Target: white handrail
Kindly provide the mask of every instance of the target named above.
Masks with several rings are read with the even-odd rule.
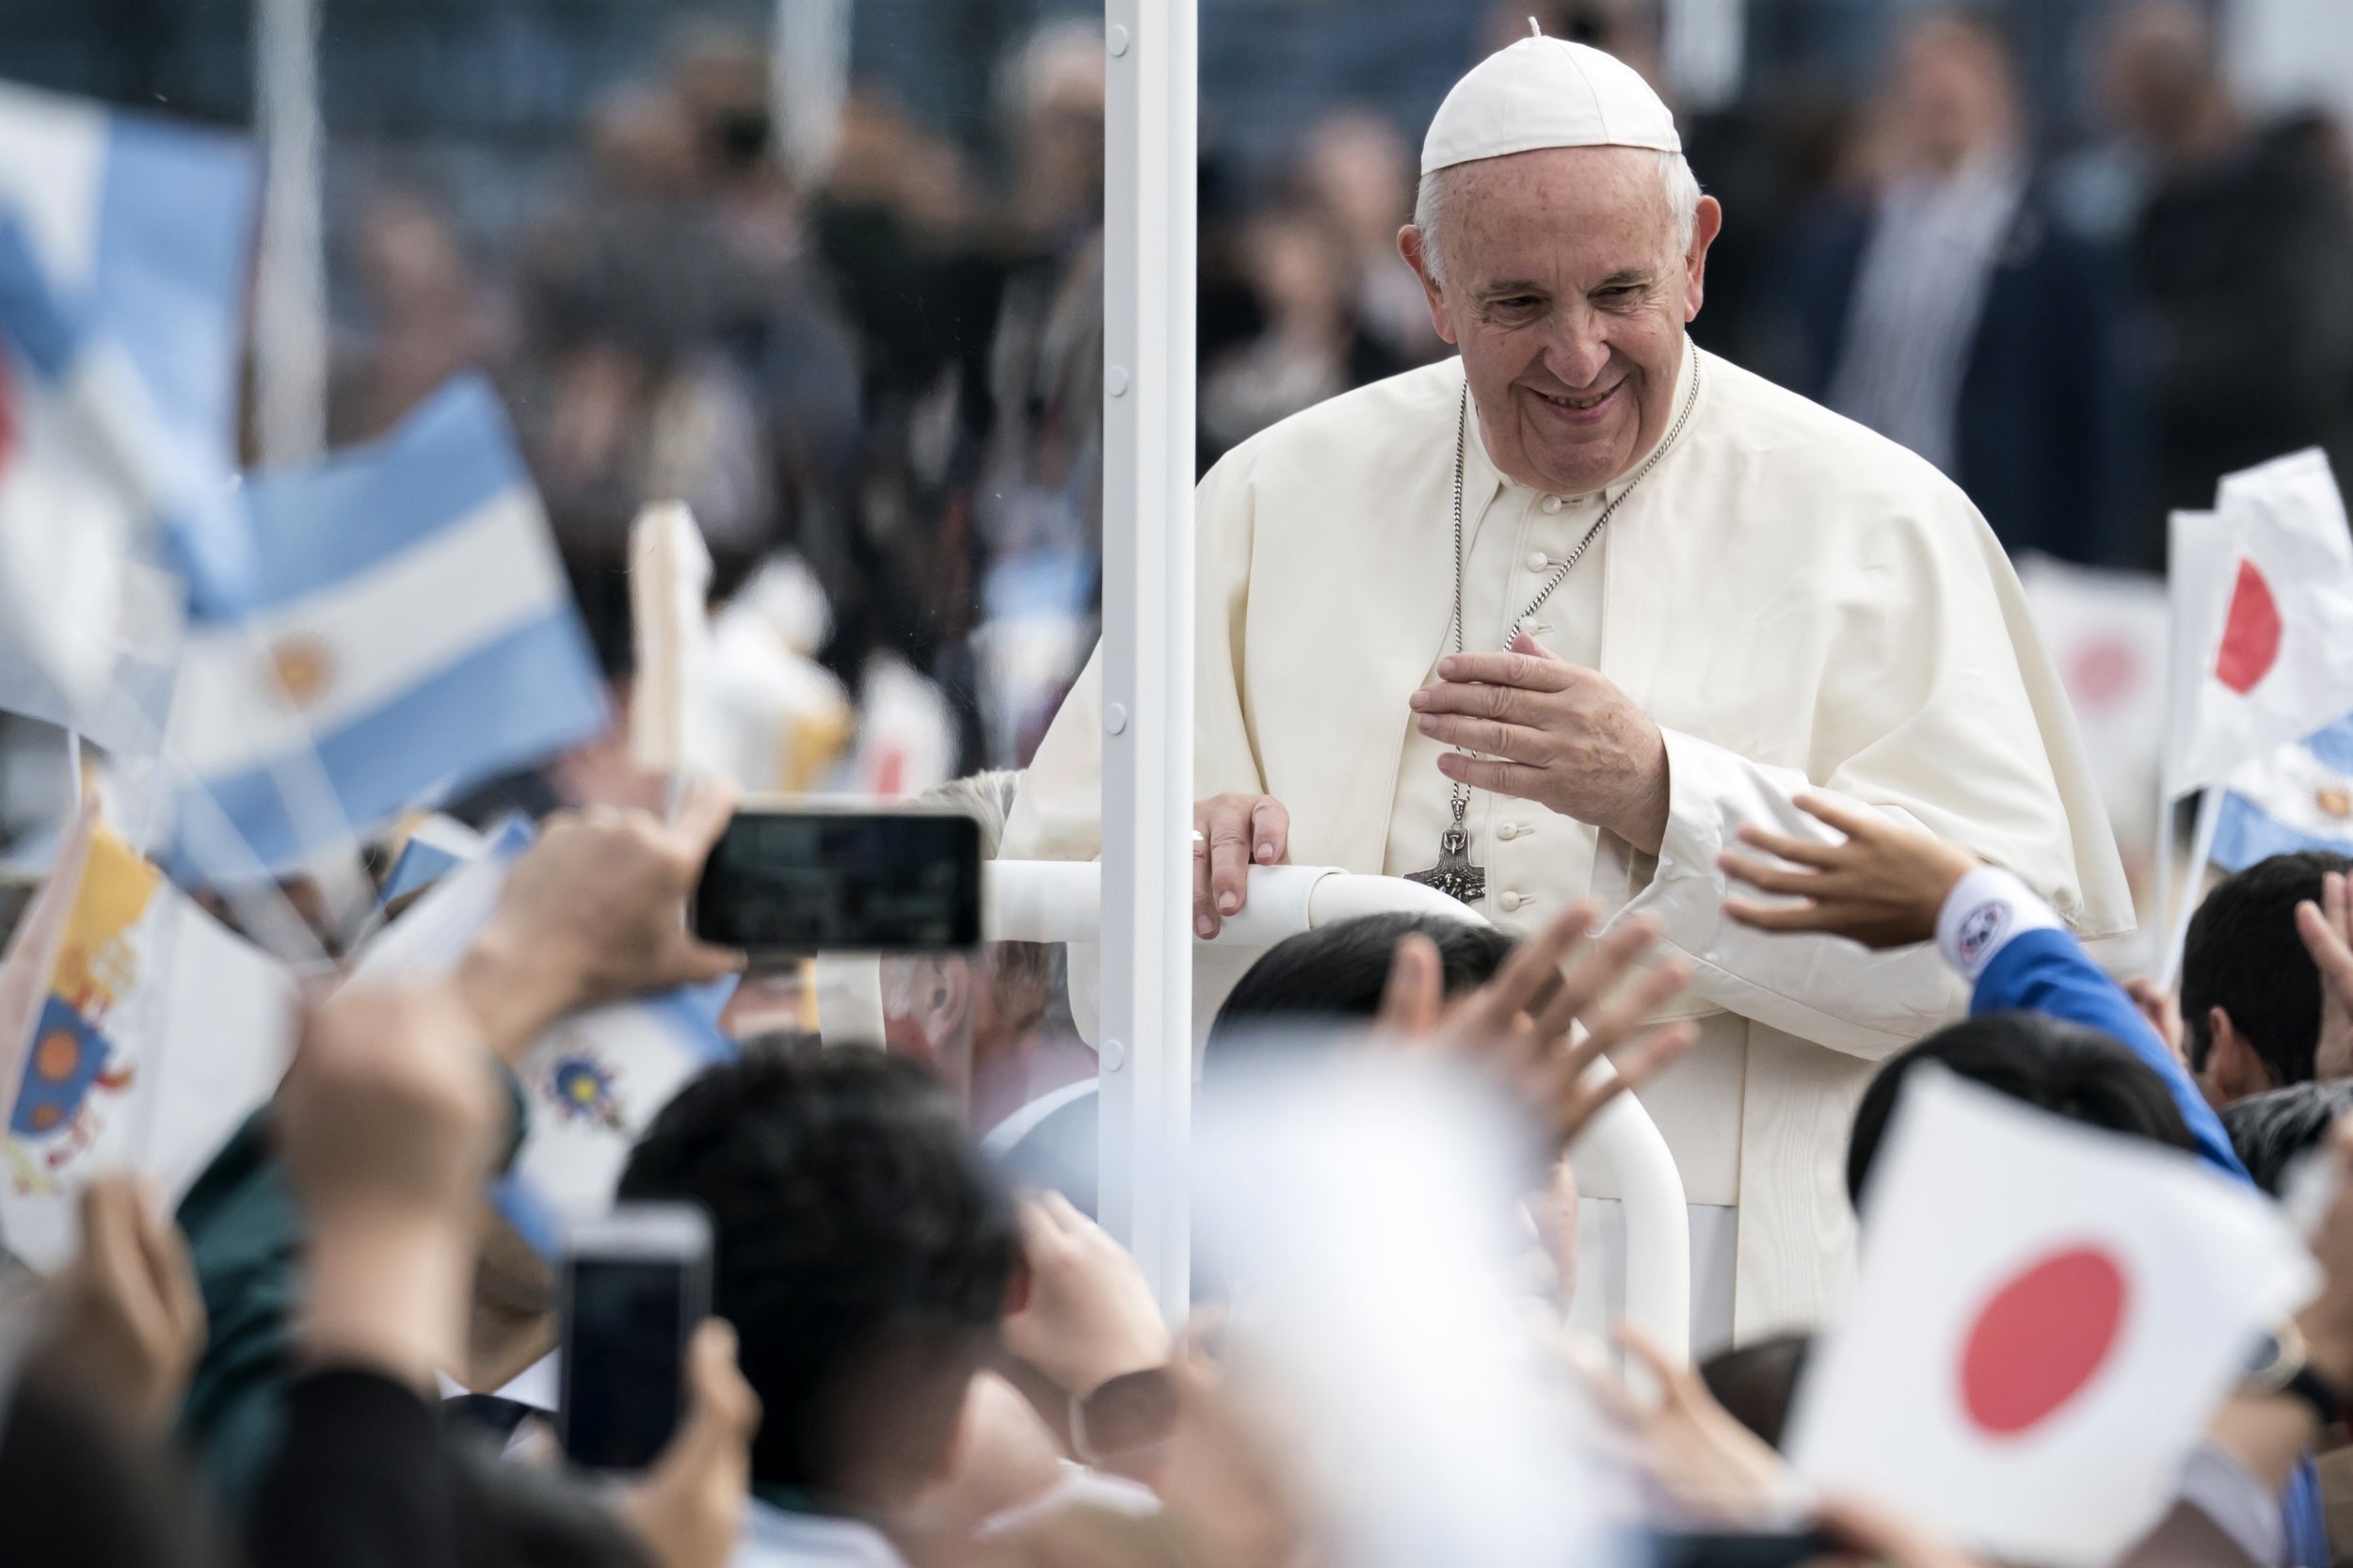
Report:
[[[1690,1333],[1690,1242],[1684,1185],[1662,1135],[1636,1097],[1624,1094],[1598,1114],[1586,1131],[1584,1148],[1609,1168],[1619,1189],[1625,1230],[1625,1315],[1678,1357],[1688,1357]],[[1443,894],[1403,879],[1353,874],[1327,867],[1252,868],[1248,902],[1208,947],[1258,950],[1303,931],[1369,914],[1409,912],[1487,924],[1478,912]],[[1099,938],[1101,869],[1093,862],[996,862],[984,867],[983,929],[987,939],[1091,944]],[[1593,1067],[1595,1073],[1612,1072],[1606,1059]]]

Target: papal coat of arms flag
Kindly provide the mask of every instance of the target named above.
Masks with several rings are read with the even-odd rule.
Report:
[[[0,1149],[0,1240],[38,1268],[57,1267],[75,1253],[79,1188],[100,1172],[126,1169],[149,1175],[175,1203],[238,1124],[269,1097],[291,1057],[297,1026],[296,982],[282,966],[216,921],[89,812],[76,822],[49,880],[0,961],[0,1103],[7,1107]]]

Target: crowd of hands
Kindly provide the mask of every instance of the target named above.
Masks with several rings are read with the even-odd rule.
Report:
[[[492,1058],[513,1064],[552,1021],[575,1008],[713,978],[740,967],[743,956],[694,939],[678,915],[734,804],[726,789],[694,790],[670,821],[621,809],[556,817],[516,867],[495,915],[448,980],[338,987],[313,998],[273,1111],[277,1149],[308,1223],[298,1352],[308,1367],[364,1368],[433,1399],[437,1372],[465,1365],[468,1302],[488,1178],[512,1132]],[[1026,1269],[1001,1325],[1002,1368],[974,1380],[954,1469],[893,1533],[914,1563],[1170,1561],[1261,1568],[1308,1560],[1314,1529],[1260,1400],[1214,1352],[1216,1323],[1172,1334],[1134,1262],[1100,1226],[1051,1194],[1022,1197],[1016,1216]],[[1564,1152],[1612,1097],[1665,1071],[1691,1041],[1690,1024],[1646,1022],[1690,977],[1639,920],[1596,932],[1595,911],[1579,906],[1520,943],[1484,986],[1447,999],[1434,946],[1411,936],[1398,946],[1377,1026],[1380,1049],[1452,1056],[1495,1080]],[[1629,1327],[1621,1346],[1634,1381],[1563,1348],[1645,1480],[1658,1512],[1688,1528],[1742,1529],[1803,1521],[1846,1555],[1920,1568],[1960,1568],[1971,1560],[1929,1530],[1859,1499],[1810,1496],[1775,1452],[1718,1406],[1696,1373]],[[82,1193],[82,1254],[49,1283],[39,1361],[129,1433],[164,1447],[206,1330],[186,1247],[152,1192],[133,1177],[107,1176]],[[1924,940],[1971,857],[1909,826],[1824,799],[1806,807],[1842,838],[1818,841],[1754,832],[1724,868],[1772,900],[1734,899],[1728,916],[1770,930],[1833,932],[1880,948]],[[690,1347],[686,1416],[665,1453],[644,1474],[598,1494],[664,1568],[720,1568],[744,1520],[759,1402],[735,1368],[736,1328],[712,1320]],[[1080,1455],[1056,1400],[1080,1400],[1113,1379],[1147,1369],[1164,1372],[1176,1416],[1148,1446],[1082,1457],[1156,1492],[1161,1509],[1147,1521],[1069,1510],[1034,1512],[982,1541],[977,1527],[1049,1492]],[[2298,1320],[2317,1370],[2353,1388],[2353,1183],[2345,1183],[2314,1242],[2328,1286]],[[2279,1485],[2315,1433],[2299,1403],[2239,1400],[2217,1420],[2214,1440]],[[2331,1027],[2353,1033],[2353,909],[2339,877],[2298,919],[2329,988]],[[2353,1129],[2340,1128],[2330,1148],[2341,1174],[2353,1163]]]

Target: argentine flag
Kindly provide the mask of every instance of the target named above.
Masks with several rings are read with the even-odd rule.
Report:
[[[2353,716],[2240,768],[2229,777],[2210,858],[2233,872],[2277,854],[2314,849],[2353,856]]]
[[[171,749],[197,782],[181,792],[178,869],[205,878],[239,879],[253,868],[217,831],[225,819],[262,866],[281,871],[349,830],[365,833],[418,804],[552,754],[604,728],[603,687],[536,497],[488,382],[470,375],[450,382],[386,438],[304,470],[257,476],[245,487],[258,560],[252,609],[236,618],[196,621],[188,635],[172,717]]]
[[[242,140],[0,83],[0,706],[85,728],[116,748],[152,754],[157,740],[179,600],[190,593],[216,608],[234,602],[248,584],[252,558],[232,487],[237,365],[256,186],[252,158]],[[125,706],[120,665],[140,664]]]

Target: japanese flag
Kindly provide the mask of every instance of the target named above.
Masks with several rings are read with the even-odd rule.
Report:
[[[2177,516],[2169,571],[2175,595],[2176,706],[2169,728],[2165,783],[2173,796],[2220,781],[2237,767],[2353,712],[2353,547],[2345,508],[2324,453],[2313,448],[2224,478],[2211,524]]]
[[[1797,1469],[1820,1487],[1879,1496],[1916,1512],[1993,1559],[2073,1568],[2106,1563],[2159,1520],[2213,1411],[2235,1381],[2259,1336],[2313,1292],[2317,1271],[2289,1225],[2255,1192],[2203,1168],[2189,1156],[2066,1122],[1925,1065],[1910,1079],[1865,1205],[1861,1278],[1852,1308],[1826,1337],[1794,1411],[1790,1452]]]

